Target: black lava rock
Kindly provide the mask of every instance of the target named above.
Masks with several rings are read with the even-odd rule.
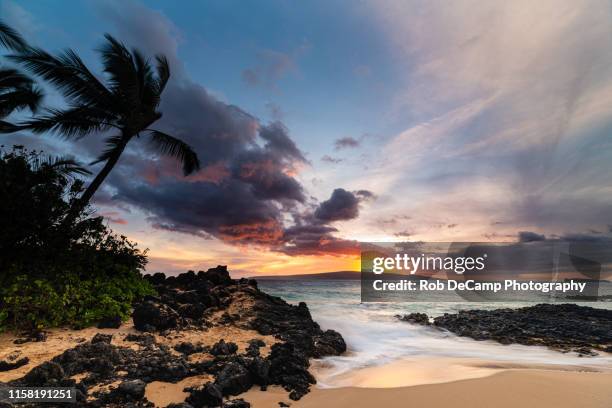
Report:
[[[103,319],[98,323],[97,328],[102,329],[107,328],[111,328],[116,329],[120,327],[122,323],[121,317],[119,316],[113,316],[111,317],[107,317]]]
[[[164,330],[178,327],[179,319],[180,319],[178,313],[170,307],[164,304],[149,300],[136,305],[132,315],[135,328],[141,331],[149,331],[151,327],[152,327],[158,330]]]
[[[479,310],[467,310],[454,314],[445,314],[434,319],[434,325],[452,332],[460,336],[466,336],[478,340],[495,340],[503,344],[517,343],[528,345],[543,345],[561,351],[574,351],[582,355],[592,355],[589,349],[604,350],[612,346],[612,310],[599,309],[571,304],[540,304],[535,306],[513,309]]]
[[[29,363],[29,358],[27,357],[22,357],[24,358],[17,359],[14,361],[1,360],[0,363],[0,372],[2,372],[12,370],[20,367],[25,365]]]
[[[182,342],[174,346],[174,349],[179,352],[186,355],[190,355],[196,353],[204,351],[204,347],[200,344],[194,345],[193,343],[187,342]]]
[[[236,362],[228,362],[218,374],[215,382],[221,390],[223,395],[236,395],[248,391],[254,383],[249,372],[244,366]]]
[[[219,265],[215,268],[211,268],[206,271],[203,275],[209,281],[216,285],[228,285],[232,283],[232,280],[230,276],[226,266]]]
[[[250,408],[251,404],[243,399],[233,399],[228,401],[227,401],[223,404],[223,408]]]
[[[94,335],[94,336],[91,340],[92,345],[93,344],[98,343],[102,343],[111,344],[111,343],[113,336],[112,334],[106,334],[98,333]]]
[[[220,388],[216,385],[212,383],[208,383],[198,388],[192,389],[189,396],[187,397],[186,402],[193,406],[194,408],[215,407],[221,406],[223,398],[223,395]]]
[[[118,388],[119,392],[134,399],[139,400],[143,398],[145,394],[146,383],[144,381],[136,379],[138,380],[133,380],[125,381],[120,384]]]
[[[424,313],[411,313],[406,315],[400,316],[402,315],[396,315],[395,317],[402,321],[422,325],[430,325],[429,317]]]
[[[34,368],[24,376],[23,380],[26,385],[31,386],[57,386],[61,380],[65,377],[64,371],[60,365],[51,361],[47,361]]]
[[[221,339],[211,347],[210,354],[217,356],[220,355],[230,355],[236,353],[238,347],[235,343],[231,342],[226,343],[224,339]]]

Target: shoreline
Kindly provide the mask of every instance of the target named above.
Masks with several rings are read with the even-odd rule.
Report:
[[[525,369],[508,369],[485,377],[461,380],[438,384],[427,384],[403,387],[373,388],[347,387],[324,389],[314,386],[311,392],[298,401],[289,401],[284,390],[274,387],[265,392],[253,389],[239,396],[251,402],[254,408],[277,407],[279,401],[290,402],[292,408],[314,408],[324,406],[339,408],[369,408],[373,406],[383,406],[387,408],[403,408],[408,405],[415,406],[465,408],[515,408],[519,406],[545,408],[607,408],[612,406],[612,393],[609,386],[612,382],[612,373]]]
[[[323,325],[346,331],[355,342],[349,351],[342,335],[334,330],[325,330],[314,320],[306,303],[290,304],[259,289],[256,281],[231,279],[225,267],[220,266],[204,272],[191,272],[168,278],[162,275],[149,276],[159,294],[135,303],[132,319],[115,328],[50,329],[39,339],[21,339],[15,343],[16,333],[0,333],[0,359],[8,363],[31,359],[25,364],[0,372],[0,385],[37,386],[73,386],[80,390],[83,406],[112,407],[135,403],[141,406],[196,408],[218,406],[238,408],[290,406],[300,408],[327,406],[341,407],[404,406],[407,400],[435,408],[452,403],[454,407],[531,406],[541,408],[612,406],[612,396],[608,384],[612,383],[612,354],[607,352],[609,311],[566,305],[528,307],[512,313],[507,309],[485,312],[470,311],[441,317],[453,327],[468,327],[462,321],[468,319],[472,324],[465,337],[439,332],[424,313],[415,313],[390,319],[372,332],[352,318],[348,327],[323,318]],[[531,315],[531,337],[510,337],[503,323],[516,313]],[[398,357],[385,348],[376,348],[362,361],[363,351],[389,334],[394,341],[394,352],[407,352]],[[536,319],[544,313],[554,311],[565,320],[562,332],[555,332],[549,323]],[[569,347],[556,347],[556,351],[548,350],[538,341],[530,341],[537,329],[546,335],[550,346],[581,346],[568,357]],[[505,339],[520,340],[531,345],[505,345],[487,338],[492,327]],[[572,322],[589,315],[590,330],[572,328]],[[585,347],[595,347],[603,358],[595,357]],[[366,340],[353,337],[364,330],[369,336]],[[533,360],[519,357],[533,349]],[[500,406],[500,394],[509,402]],[[476,342],[469,337],[478,337],[486,341]],[[447,353],[460,348],[464,353]]]

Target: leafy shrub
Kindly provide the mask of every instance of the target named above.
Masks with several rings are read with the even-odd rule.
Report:
[[[143,295],[153,293],[153,288],[141,277],[141,272],[146,264],[146,251],[142,252],[124,236],[117,236],[105,225],[103,217],[93,217],[87,208],[77,217],[67,217],[71,207],[82,190],[82,182],[71,176],[80,172],[74,163],[64,160],[45,160],[40,153],[18,148],[6,153],[0,151],[0,196],[5,198],[0,201],[0,327],[10,327],[35,331],[48,327],[63,325],[83,327],[105,318],[118,316],[124,319],[128,317],[132,303]]]

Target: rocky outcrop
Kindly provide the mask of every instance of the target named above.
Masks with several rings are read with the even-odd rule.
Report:
[[[599,309],[571,304],[541,304],[534,306],[514,309],[478,310],[464,310],[454,314],[444,314],[433,319],[433,326],[448,330],[460,336],[464,336],[479,340],[494,340],[504,344],[543,345],[563,352],[574,351],[581,355],[593,355],[597,353],[592,350],[612,352],[612,310]],[[398,316],[401,320],[419,324],[429,324],[429,318],[421,313]]]
[[[406,315],[400,316],[402,315],[396,315],[395,317],[402,321],[403,321],[416,324],[425,325],[430,325],[430,321],[428,316],[424,313],[411,313]]]
[[[180,319],[179,315],[175,310],[155,299],[150,299],[135,306],[132,316],[135,328],[141,331],[150,331],[171,329],[177,327]]]
[[[324,331],[313,321],[306,304],[291,305],[281,299],[261,292],[254,280],[232,280],[225,266],[219,266],[206,271],[190,272],[167,278],[161,274],[145,276],[159,293],[134,305],[133,316],[134,327],[142,333],[131,333],[124,336],[123,341],[138,344],[134,347],[123,347],[113,344],[113,335],[97,333],[89,342],[84,342],[35,368],[13,384],[27,386],[43,386],[58,385],[76,387],[79,391],[78,404],[82,406],[105,407],[147,407],[152,405],[145,397],[145,385],[153,381],[177,382],[191,376],[206,375],[213,379],[208,383],[188,389],[189,396],[184,403],[173,405],[182,408],[219,407],[249,408],[249,403],[239,398],[231,399],[256,385],[264,390],[271,384],[283,386],[294,400],[301,398],[316,381],[308,370],[311,358],[342,354],[347,348],[341,335],[333,330]],[[222,339],[213,344],[205,345],[186,341],[175,343],[172,348],[158,342],[156,336],[175,336],[185,329],[206,331],[215,326],[258,331],[261,335],[272,335],[278,340],[266,357],[259,350],[267,344],[260,339],[251,339],[243,353],[230,339]],[[196,353],[204,353],[209,356],[202,360],[189,358]],[[85,376],[78,382],[70,377]],[[102,386],[114,384],[109,390]]]

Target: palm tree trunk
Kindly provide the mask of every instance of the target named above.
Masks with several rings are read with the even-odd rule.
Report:
[[[95,193],[99,188],[105,179],[114,167],[118,161],[125,147],[125,143],[118,152],[112,156],[111,156],[102,169],[97,175],[80,197],[78,201],[79,210],[83,209],[89,202]]]
[[[118,147],[114,153],[106,162],[104,166],[80,197],[74,204],[66,221],[71,223],[89,203],[91,199],[118,161],[126,146],[130,138],[124,138],[124,142]]]

